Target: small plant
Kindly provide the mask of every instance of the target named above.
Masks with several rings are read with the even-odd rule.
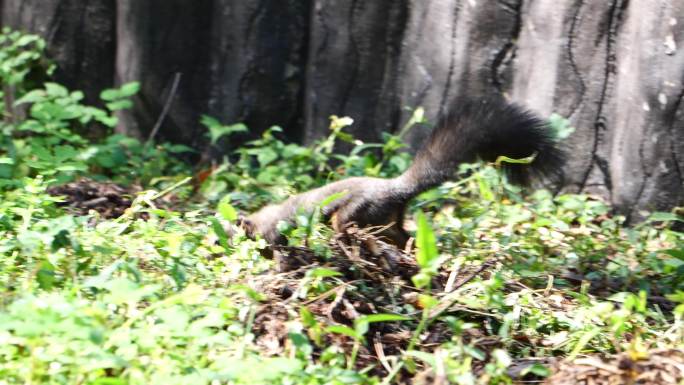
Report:
[[[328,332],[346,335],[354,340],[354,345],[347,366],[350,370],[354,366],[360,345],[365,341],[365,334],[368,332],[370,324],[376,322],[383,322],[404,321],[409,319],[404,316],[393,314],[373,314],[359,317],[355,320],[352,328],[346,326],[338,325],[329,326],[326,330]]]
[[[45,80],[45,75],[50,75],[55,68],[44,58],[45,42],[41,38],[35,35],[29,35],[23,34],[18,31],[13,31],[6,27],[0,31],[0,68],[0,83],[4,86],[0,91],[3,97],[3,107],[2,111],[3,123],[19,121],[22,116],[21,111],[16,109],[14,105],[15,100],[32,88],[40,86],[40,82]]]
[[[114,177],[119,182],[129,182],[135,179],[144,184],[150,183],[154,178],[165,177],[168,173],[184,171],[188,169],[170,155],[192,150],[186,146],[165,144],[149,147],[140,143],[135,139],[119,135],[109,135],[99,142],[92,143],[81,135],[94,125],[100,125],[112,129],[117,123],[115,112],[132,107],[132,102],[128,99],[138,92],[140,85],[136,82],[125,84],[118,88],[105,90],[99,95],[107,108],[103,109],[83,104],[84,94],[79,91],[71,91],[58,83],[46,82],[42,84],[29,81],[31,77],[46,78],[53,69],[43,60],[44,41],[36,36],[22,34],[5,29],[0,36],[0,77],[5,85],[2,92],[6,95],[1,113],[5,118],[0,124],[3,137],[0,143],[0,188],[19,187],[23,177],[41,175],[48,177],[55,183],[64,183],[87,173],[96,178]]]
[[[396,136],[385,135],[385,143],[375,144],[365,144],[355,140],[342,130],[353,123],[351,119],[332,116],[331,121],[331,134],[308,147],[284,142],[276,137],[282,128],[275,126],[265,131],[259,139],[250,142],[244,147],[236,150],[237,160],[219,167],[204,182],[201,189],[204,196],[211,200],[219,200],[226,192],[231,198],[231,202],[238,208],[251,211],[269,202],[280,201],[294,192],[298,192],[313,188],[342,177],[360,175],[396,176],[410,165],[410,154],[398,151],[404,146]],[[202,122],[210,128],[212,140],[243,131],[244,126],[239,124],[226,126],[211,118],[205,117]],[[356,145],[347,157],[332,152],[336,144],[340,141]],[[383,157],[379,158],[373,150],[381,149]],[[333,171],[332,164],[338,164]]]

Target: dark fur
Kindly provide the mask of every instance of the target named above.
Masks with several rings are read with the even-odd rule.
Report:
[[[399,177],[390,179],[363,177],[356,177],[343,180],[294,196],[279,204],[267,206],[243,220],[242,225],[250,236],[261,235],[272,245],[283,244],[287,241],[276,229],[279,221],[292,222],[298,210],[310,210],[330,195],[346,190],[344,196],[323,208],[323,213],[332,220],[334,231],[343,231],[345,225],[353,222],[361,226],[382,226],[394,223],[382,234],[391,242],[402,248],[408,239],[408,235],[403,228],[404,211],[407,203],[415,196],[452,178],[459,164],[479,159],[491,162],[501,155],[518,159],[537,154],[532,164],[502,163],[504,171],[512,182],[526,185],[535,176],[553,177],[560,174],[564,159],[563,153],[557,146],[546,123],[530,112],[500,99],[482,98],[456,103],[452,109],[441,117],[429,137],[418,152],[411,167]]]

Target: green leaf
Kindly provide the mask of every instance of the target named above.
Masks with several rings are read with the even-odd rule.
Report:
[[[54,168],[55,170],[65,172],[83,171],[87,171],[88,168],[86,164],[70,163],[66,164],[63,164]]]
[[[257,154],[257,160],[262,168],[266,166],[277,159],[278,158],[278,154],[271,148],[262,148]]]
[[[196,151],[192,148],[188,146],[180,144],[175,144],[173,145],[168,145],[166,148],[167,151],[171,153],[181,153],[194,152]]]
[[[208,134],[212,145],[215,145],[220,138],[227,135],[230,135],[237,132],[244,132],[248,131],[247,127],[243,123],[239,123],[231,125],[223,125],[216,119],[206,115],[201,116],[201,123],[206,126],[209,130]]]
[[[306,335],[302,333],[296,332],[288,332],[288,336],[290,340],[295,347],[297,351],[301,352],[307,356],[308,356],[314,351]]]
[[[669,249],[667,250],[663,250],[662,252],[673,257],[678,259],[684,261],[684,249]]]
[[[36,274],[36,278],[38,282],[41,289],[46,290],[52,289],[56,280],[55,267],[47,261],[43,261],[40,266],[40,268]]]
[[[567,358],[568,362],[569,361],[573,360],[586,346],[589,342],[601,333],[601,329],[597,326],[593,326],[592,328],[587,331],[581,334],[581,336]]]
[[[220,200],[218,205],[217,210],[221,216],[225,219],[229,221],[234,222],[238,219],[238,215],[236,210],[230,203],[230,196],[226,195]]]
[[[300,307],[300,317],[304,326],[309,327],[314,327],[317,323],[313,314],[313,313],[304,306]]]
[[[74,102],[78,102],[84,99],[85,96],[83,92],[81,91],[73,91],[72,93],[71,91],[70,97]]]
[[[521,371],[521,375],[524,376],[530,373],[540,377],[548,377],[551,373],[550,369],[543,365],[538,363],[535,363],[525,368]]]
[[[230,250],[228,242],[228,236],[226,232],[217,218],[213,217],[209,217],[211,224],[212,228],[217,236],[220,244],[225,250]]]
[[[491,352],[492,356],[496,361],[499,366],[503,367],[507,367],[511,365],[512,364],[512,360],[508,352],[502,349],[495,349]]]
[[[130,97],[136,94],[140,89],[140,82],[131,82],[123,85],[117,89],[108,89],[101,92],[100,97],[103,101],[112,102],[121,99],[125,99]]]
[[[88,385],[127,385],[130,383],[126,380],[121,378],[107,377],[102,377],[95,380]]]
[[[122,110],[129,109],[133,107],[133,103],[129,100],[125,99],[121,100],[117,100],[106,104],[107,108],[112,111],[117,111]]]
[[[35,42],[37,42],[41,39],[36,35],[24,35],[18,39],[14,44],[15,46],[20,47],[24,47]]]
[[[100,94],[100,98],[105,101],[112,101],[116,99],[117,99],[119,94],[117,90],[113,89],[109,89],[102,91]]]
[[[491,188],[490,184],[482,174],[476,174],[476,179],[478,186],[480,194],[485,201],[494,201],[495,197],[494,193]]]
[[[470,356],[478,360],[484,361],[486,358],[486,353],[481,350],[477,348],[473,347],[469,345],[465,345],[463,348],[465,353],[466,353]]]
[[[326,328],[326,332],[345,335],[352,338],[356,340],[362,340],[363,336],[358,334],[355,330],[346,326],[340,325],[333,325]]]
[[[435,297],[428,295],[424,294],[420,294],[419,297],[419,302],[423,309],[431,309],[436,306],[439,302]]]
[[[227,367],[232,368],[236,376],[240,381],[235,382],[231,380],[231,383],[238,383],[245,384],[249,383],[258,384],[268,384],[281,383],[278,379],[283,376],[289,374],[301,373],[303,364],[300,360],[277,357],[275,358],[262,358],[258,360],[254,359],[244,360],[236,360],[232,362],[227,362]]]
[[[344,190],[330,195],[323,200],[320,204],[319,206],[321,207],[325,207],[329,205],[331,203],[343,197],[349,193],[349,191],[348,190]]]
[[[677,221],[684,222],[684,218],[676,214],[668,212],[654,212],[648,217],[647,221],[650,222],[656,222]]]
[[[385,313],[378,313],[376,314],[372,314],[359,317],[356,321],[361,322],[373,323],[378,322],[384,322],[403,321],[410,320],[410,318],[402,315]]]
[[[405,352],[405,355],[416,358],[424,362],[433,367],[436,365],[436,361],[434,355],[426,352],[418,351],[414,350],[410,350]]]
[[[75,158],[78,154],[77,150],[73,146],[69,145],[65,145],[61,146],[58,146],[54,148],[55,154],[55,162],[63,162]]]
[[[140,83],[136,81],[132,82],[130,82],[125,84],[120,88],[119,93],[119,97],[129,97],[134,95],[138,93],[140,89]]]
[[[237,284],[231,286],[231,290],[239,291],[247,296],[247,297],[256,302],[261,302],[266,300],[266,296],[263,294],[246,285]]]
[[[399,321],[408,320],[409,318],[399,315],[393,314],[380,313],[376,314],[373,314],[360,317],[354,320],[354,327],[356,334],[360,336],[364,336],[367,332],[369,328],[369,323],[380,322],[384,322]]]
[[[331,119],[330,128],[333,131],[338,131],[338,132],[343,128],[351,125],[355,122],[352,118],[348,117],[339,117],[335,115],[333,115],[329,118]]]
[[[524,164],[528,164],[532,163],[535,158],[537,154],[536,153],[524,158],[516,159],[505,156],[498,156],[495,162],[496,167],[501,167],[501,163]]]
[[[417,215],[417,227],[416,245],[417,249],[416,258],[418,265],[422,268],[432,268],[434,263],[437,259],[439,254],[438,253],[436,238],[424,214],[419,211]]]
[[[342,275],[342,273],[330,269],[322,268],[316,268],[314,269],[309,271],[310,276],[318,278],[322,278],[340,276]]]
[[[553,135],[555,139],[559,141],[565,139],[571,135],[575,130],[575,128],[571,126],[569,120],[558,114],[554,113],[549,117],[549,124]]]
[[[67,97],[69,94],[68,90],[63,86],[59,84],[55,83],[45,83],[45,88],[49,96],[63,97]]]
[[[397,136],[402,139],[406,134],[414,125],[419,124],[426,123],[427,121],[425,118],[425,111],[423,107],[417,107],[413,112],[410,118],[407,122],[402,128]]]
[[[118,118],[116,117],[105,116],[101,116],[99,117],[95,117],[96,120],[108,127],[115,127],[118,123]]]
[[[684,291],[678,291],[673,294],[666,294],[666,298],[672,301],[677,302],[684,303]]]
[[[46,95],[45,90],[41,89],[37,89],[31,91],[27,93],[17,100],[15,101],[15,105],[19,105],[29,103],[34,103],[39,102],[44,100]]]
[[[429,286],[431,282],[431,275],[423,271],[420,272],[411,277],[411,279],[413,283],[416,288],[423,288]]]
[[[146,297],[148,297],[157,291],[161,287],[157,285],[152,285],[142,286],[126,278],[114,278],[104,284],[104,288],[108,290],[109,294],[104,297],[104,301],[115,304],[132,303],[137,303]]]
[[[206,115],[202,115],[200,120],[201,124],[202,124],[208,128],[215,126],[220,126],[221,124],[216,118]]]

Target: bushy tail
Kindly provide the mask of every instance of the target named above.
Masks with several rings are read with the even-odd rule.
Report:
[[[501,155],[511,158],[520,159],[535,155],[534,160],[528,164],[502,163],[502,167],[511,182],[519,184],[528,184],[533,177],[557,177],[561,175],[564,157],[547,123],[529,111],[501,99],[488,98],[459,101],[445,114],[439,120],[434,130],[418,152],[412,165],[397,181],[402,192],[412,196],[440,184],[453,177],[459,163],[472,162],[479,159],[493,163]]]

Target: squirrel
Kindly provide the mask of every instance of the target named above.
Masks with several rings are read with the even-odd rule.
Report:
[[[561,175],[565,155],[559,147],[548,124],[533,113],[501,98],[486,97],[458,101],[438,119],[435,127],[416,155],[412,164],[403,174],[394,178],[354,177],[342,180],[293,196],[279,204],[269,205],[237,222],[251,239],[260,234],[271,246],[287,244],[287,239],[278,231],[278,223],[284,221],[293,224],[296,214],[301,210],[310,211],[331,195],[343,192],[342,196],[321,208],[323,216],[328,218],[335,232],[343,232],[348,224],[355,223],[360,227],[381,226],[385,228],[379,235],[402,250],[410,237],[403,227],[404,212],[409,201],[419,194],[455,177],[457,166],[462,163],[480,160],[494,162],[500,155],[516,159],[535,156],[530,164],[502,163],[501,167],[510,181],[519,185],[527,185],[533,177],[557,177]]]

